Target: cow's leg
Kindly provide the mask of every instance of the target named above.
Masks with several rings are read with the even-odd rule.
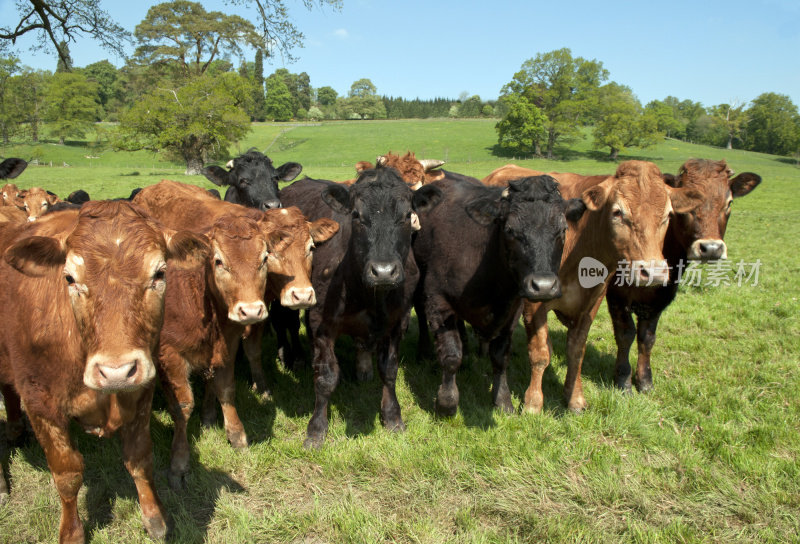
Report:
[[[162,539],[166,536],[167,526],[163,507],[156,492],[153,474],[153,451],[150,428],[151,405],[154,388],[150,387],[139,398],[135,405],[130,408],[136,410],[134,418],[119,429],[122,446],[124,465],[134,480],[142,513],[143,524],[148,534],[155,539]]]
[[[49,421],[34,414],[29,413],[28,415],[35,434],[43,449],[58,493],[61,501],[61,514],[59,526],[59,543],[84,543],[84,530],[78,515],[77,497],[82,484],[84,467],[82,456],[75,448],[70,439],[67,420],[57,422]]]
[[[287,370],[298,371],[305,362],[305,357],[299,337],[300,322],[299,311],[283,307],[276,301],[271,304],[271,322],[276,334],[276,341],[278,349],[278,358]]]
[[[507,413],[512,413],[514,409],[512,404],[510,390],[507,381],[507,371],[511,341],[511,337],[510,333],[504,332],[490,341],[488,349],[493,369],[492,397],[495,406]]]
[[[542,380],[545,370],[550,363],[552,351],[550,341],[547,320],[547,308],[541,303],[524,302],[523,313],[528,345],[528,352],[531,369],[531,377],[529,386],[525,393],[523,411],[530,413],[541,413],[543,406]]]
[[[11,445],[17,446],[21,445],[25,429],[25,424],[22,415],[21,402],[19,396],[13,386],[9,385],[3,385],[0,389],[2,393],[5,404],[5,408],[7,417],[6,422],[6,436],[7,442]]]
[[[188,419],[191,415],[194,405],[194,397],[189,381],[189,364],[176,352],[169,347],[161,349],[158,369],[163,391],[167,400],[168,408],[174,424],[170,466],[168,477],[170,487],[177,492],[186,488],[186,475],[189,469],[190,453],[187,432]]]
[[[356,377],[358,382],[365,382],[373,380],[374,375],[372,351],[362,344],[357,343],[356,364]]]
[[[589,330],[603,298],[601,295],[595,303],[594,307],[587,313],[582,314],[568,330],[567,335],[567,374],[565,380],[565,397],[569,410],[578,413],[584,410],[588,405],[584,397],[582,387],[581,372]]]
[[[386,429],[395,432],[404,431],[406,428],[401,416],[401,409],[396,394],[396,381],[398,370],[398,347],[401,334],[400,330],[395,330],[389,339],[383,342],[379,348],[377,360],[379,373],[383,384],[381,407],[381,419]]]
[[[609,293],[606,298],[608,308],[612,321],[617,348],[617,354],[615,368],[615,380],[616,386],[625,392],[630,394],[632,385],[631,380],[632,371],[629,359],[630,348],[636,336],[636,327],[632,317],[632,312],[625,307],[624,300],[618,298]]]
[[[456,414],[459,401],[459,393],[456,381],[456,375],[462,361],[462,346],[455,316],[451,315],[440,323],[432,324],[434,331],[434,341],[438,360],[442,369],[442,382],[438,390],[436,400],[436,412],[441,416],[450,417]]]
[[[304,442],[304,448],[321,448],[328,428],[328,416],[327,411],[329,400],[339,380],[340,370],[334,351],[334,339],[316,334],[313,339],[313,346],[314,356],[313,360],[314,374],[315,404],[314,411],[307,427],[307,437]]]
[[[234,368],[234,360],[229,360],[223,365],[215,369],[213,376],[210,381],[214,392],[221,405],[225,430],[228,439],[231,445],[236,449],[247,447],[248,443],[246,433],[235,406],[235,391]]]
[[[651,351],[656,339],[656,331],[661,313],[659,312],[645,319],[639,315],[637,336],[638,352],[637,367],[636,386],[640,393],[646,393],[652,391],[653,387],[650,363]]]
[[[433,345],[431,341],[427,318],[423,302],[420,300],[415,299],[414,308],[417,318],[419,335],[418,333],[417,354],[417,358],[421,360],[433,358]]]
[[[211,379],[204,381],[203,398],[201,408],[201,422],[204,427],[209,428],[214,427],[217,422],[217,406],[216,401],[217,399]]]
[[[263,399],[267,399],[272,395],[267,385],[262,363],[262,342],[264,327],[264,323],[257,323],[250,326],[249,333],[242,338],[242,345],[250,366],[251,374],[253,381],[252,389],[258,393]]]

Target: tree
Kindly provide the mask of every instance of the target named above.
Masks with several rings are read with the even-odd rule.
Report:
[[[645,110],[656,120],[657,129],[668,137],[678,138],[680,133],[685,135],[685,125],[675,116],[675,112],[671,106],[662,101],[654,100],[649,103],[645,106]]]
[[[377,90],[374,84],[368,78],[364,78],[354,82],[351,86],[348,98],[345,98],[337,100],[337,108],[342,118],[349,119],[382,119],[386,118],[386,108],[383,102],[377,94]]]
[[[590,121],[590,117],[596,103],[596,93],[601,83],[608,78],[608,73],[599,61],[573,57],[568,47],[550,52],[541,54],[524,62],[522,68],[502,90],[502,96],[518,95],[538,107],[546,117],[545,128],[547,132],[547,157],[552,159],[554,146],[561,141],[570,141],[580,136],[580,126]]]
[[[256,52],[252,78],[253,91],[253,119],[257,121],[265,121],[265,109],[266,105],[265,100],[264,75],[263,68],[263,50],[259,48]]]
[[[748,120],[746,124],[746,145],[749,150],[781,155],[788,155],[798,150],[800,143],[800,118],[797,107],[787,95],[772,93],[763,93],[753,100],[750,107],[747,111]]]
[[[741,139],[741,134],[747,122],[747,116],[744,108],[744,104],[735,101],[731,104],[721,104],[708,108],[709,116],[713,121],[714,126],[724,132],[726,141],[725,144],[726,149],[733,149],[733,141]]]
[[[176,67],[181,75],[186,77],[203,75],[214,61],[229,55],[243,57],[243,45],[258,49],[262,44],[260,38],[253,25],[248,21],[236,15],[229,15],[216,11],[207,12],[200,3],[183,0],[176,0],[151,6],[145,18],[135,29],[134,33],[139,43],[134,56],[143,64],[169,64]]]
[[[481,112],[482,103],[480,97],[477,95],[473,95],[462,102],[459,108],[459,117],[479,117]]]
[[[317,89],[317,100],[319,104],[325,106],[329,106],[335,104],[338,94],[331,86],[325,86]]]
[[[291,94],[282,77],[276,74],[272,74],[266,81],[267,93],[265,104],[266,117],[278,121],[290,121],[293,115],[293,99]]]
[[[90,130],[97,115],[97,104],[94,99],[97,94],[97,85],[87,80],[85,76],[79,73],[64,72],[55,74],[50,80],[45,91],[46,107],[44,120],[49,123],[50,133],[58,138],[59,144],[63,145],[66,138],[71,136],[82,137]]]
[[[69,72],[73,70],[73,61],[71,57],[68,45],[66,41],[62,41],[59,45],[60,49],[60,53],[58,58],[55,73]]]
[[[6,26],[0,27],[0,40],[6,40],[14,44],[17,38],[29,33],[35,34],[36,43],[31,49],[35,51],[54,49],[60,61],[70,68],[71,62],[66,44],[75,41],[77,37],[87,35],[100,43],[101,47],[121,57],[125,57],[125,46],[130,40],[130,34],[115,22],[107,12],[100,8],[101,0],[61,0],[57,1],[35,0],[20,0],[16,2],[18,21]]]
[[[289,12],[283,0],[226,0],[227,4],[237,6],[254,6],[259,15],[258,21],[261,43],[259,47],[264,48],[266,53],[271,56],[278,52],[288,63],[296,60],[291,53],[294,48],[303,46],[304,35],[296,28],[289,18]],[[316,5],[321,9],[327,6],[337,10],[341,9],[342,0],[302,0],[304,6],[311,11]]]
[[[541,157],[541,143],[547,138],[547,132],[545,126],[547,120],[543,113],[523,96],[512,95],[503,99],[507,106],[509,112],[495,125],[499,138],[498,143],[501,148],[524,155],[533,154]]]
[[[359,97],[364,98],[369,97],[373,97],[377,95],[377,90],[374,84],[367,77],[354,82],[351,86],[349,93],[349,97]]]
[[[117,79],[117,69],[107,60],[104,60],[88,65],[79,71],[86,76],[88,81],[96,83],[98,92],[98,100],[104,112],[108,111],[110,101],[116,93],[115,83]],[[102,114],[101,118],[106,117]]]
[[[20,123],[19,114],[16,110],[12,97],[12,76],[20,69],[18,59],[14,56],[0,59],[0,133],[3,145],[8,145],[10,137],[16,126]]]
[[[237,74],[228,72],[214,77],[204,76],[193,79],[180,87],[168,89],[156,89],[140,98],[122,118],[120,124],[121,139],[116,143],[118,147],[129,150],[142,149],[166,152],[167,156],[183,158],[187,166],[186,175],[199,174],[204,164],[209,160],[228,156],[228,146],[242,138],[250,129],[249,118],[243,109],[250,97],[248,84]]]
[[[656,144],[661,134],[658,130],[656,116],[644,112],[639,102],[628,87],[611,82],[599,88],[598,100],[597,119],[593,129],[594,141],[593,146],[598,149],[604,147],[610,148],[610,160],[617,160],[619,153],[630,147],[639,147],[644,148]]]
[[[28,68],[23,68],[22,73],[11,78],[11,106],[19,117],[19,123],[25,123],[22,128],[28,131],[31,141],[35,143],[39,143],[39,132],[43,119],[46,106],[46,92],[49,80],[52,76],[51,72],[41,70],[35,71]]]

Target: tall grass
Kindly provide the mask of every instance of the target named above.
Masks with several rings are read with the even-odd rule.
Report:
[[[778,157],[666,141],[649,150],[634,150],[633,156],[653,161],[670,173],[689,157],[726,158],[734,170],[758,172],[765,180],[751,195],[736,201],[726,237],[730,261],[762,262],[758,285],[684,288],[662,318],[653,358],[655,392],[626,396],[613,388],[614,338],[604,306],[590,333],[584,369],[585,394],[591,407],[582,415],[571,415],[563,406],[565,329],[551,320],[555,357],[544,378],[545,408],[540,416],[506,415],[490,409],[491,365],[477,354],[473,340],[458,378],[462,398],[456,418],[436,419],[432,404],[440,375],[434,362],[417,360],[415,320],[402,345],[398,395],[409,431],[400,435],[384,432],[379,423],[380,380],[356,384],[352,344],[345,339],[337,348],[345,376],[332,397],[329,435],[322,451],[305,451],[301,444],[314,402],[311,370],[289,373],[276,362],[273,339],[265,339],[266,366],[273,391],[272,399],[262,400],[249,390],[244,364],[237,383],[237,403],[252,445],[245,451],[232,451],[221,428],[202,429],[196,414],[188,424],[193,454],[189,490],[176,495],[166,484],[172,425],[159,394],[155,401],[153,423],[158,489],[174,525],[171,538],[176,542],[705,542],[796,542],[800,533],[800,303],[799,255],[800,169]],[[447,169],[480,177],[511,159],[492,154],[495,138],[492,121],[397,121],[288,126],[257,125],[236,152],[254,146],[267,151],[276,164],[291,160],[301,162],[308,176],[333,179],[352,178],[354,163],[388,151],[415,150],[420,157],[448,159]],[[94,542],[145,542],[134,487],[121,463],[119,442],[85,436],[76,426],[73,437],[86,458],[85,484],[78,504],[89,535]],[[47,147],[56,161],[61,156],[71,167],[29,167],[17,181],[20,186],[41,185],[60,194],[82,187],[98,198],[127,195],[131,189],[166,177],[211,186],[202,176],[184,177],[182,165],[157,161],[158,157],[104,152],[90,164],[79,160],[89,152],[78,146]],[[10,453],[11,500],[0,509],[0,542],[55,542],[60,506],[40,447],[34,442]],[[617,167],[581,141],[555,161],[513,160],[539,170],[609,173]],[[508,382],[517,406],[530,378],[522,329],[515,334]],[[6,156],[27,156],[14,146],[3,151]]]

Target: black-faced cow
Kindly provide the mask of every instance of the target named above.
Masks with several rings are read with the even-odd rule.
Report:
[[[228,170],[218,166],[211,166],[204,168],[203,173],[211,182],[219,186],[229,185],[224,197],[226,201],[264,210],[281,207],[278,184],[279,181],[290,181],[296,178],[302,170],[302,166],[298,163],[292,162],[285,163],[276,169],[269,158],[256,150],[252,149],[228,162],[226,166]]]
[[[415,212],[437,205],[440,192],[435,188],[413,192],[394,169],[365,170],[354,185],[348,187],[329,181],[303,179],[284,189],[281,194],[284,204],[298,206],[309,219],[330,218],[339,223],[341,230],[315,252],[312,280],[318,303],[307,310],[307,322],[313,350],[315,408],[307,429],[306,447],[321,447],[328,427],[327,414],[328,401],[338,382],[340,370],[333,346],[339,335],[351,335],[362,354],[377,351],[378,367],[383,384],[381,416],[385,428],[396,431],[405,429],[395,391],[398,362],[398,346],[408,320],[413,294],[419,274],[411,249],[412,234],[418,226]]]

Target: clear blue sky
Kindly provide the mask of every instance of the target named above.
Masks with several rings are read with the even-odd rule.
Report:
[[[526,60],[540,53],[568,46],[575,56],[598,59],[610,71],[610,79],[630,87],[643,104],[669,95],[699,101],[707,106],[730,101],[748,102],[765,91],[786,94],[800,107],[800,0],[705,0],[660,2],[612,0],[541,1],[535,0],[453,1],[343,0],[343,10],[321,9],[307,11],[299,0],[287,0],[294,22],[306,36],[305,47],[294,51],[298,62],[284,65],[280,57],[265,65],[265,76],[281,66],[295,73],[308,72],[313,87],[330,86],[345,96],[356,79],[370,78],[380,94],[410,98],[458,97],[463,91],[487,99],[495,98]],[[132,31],[155,1],[124,2],[105,0],[101,3],[124,27]],[[76,67],[107,58],[118,67],[123,62],[109,55],[87,37],[70,46]],[[30,42],[21,42],[20,58],[26,65],[54,70],[56,63],[54,54],[32,54],[26,50]],[[0,17],[7,22],[15,16],[14,0],[0,0]],[[201,1],[206,8],[235,13],[220,0]]]

